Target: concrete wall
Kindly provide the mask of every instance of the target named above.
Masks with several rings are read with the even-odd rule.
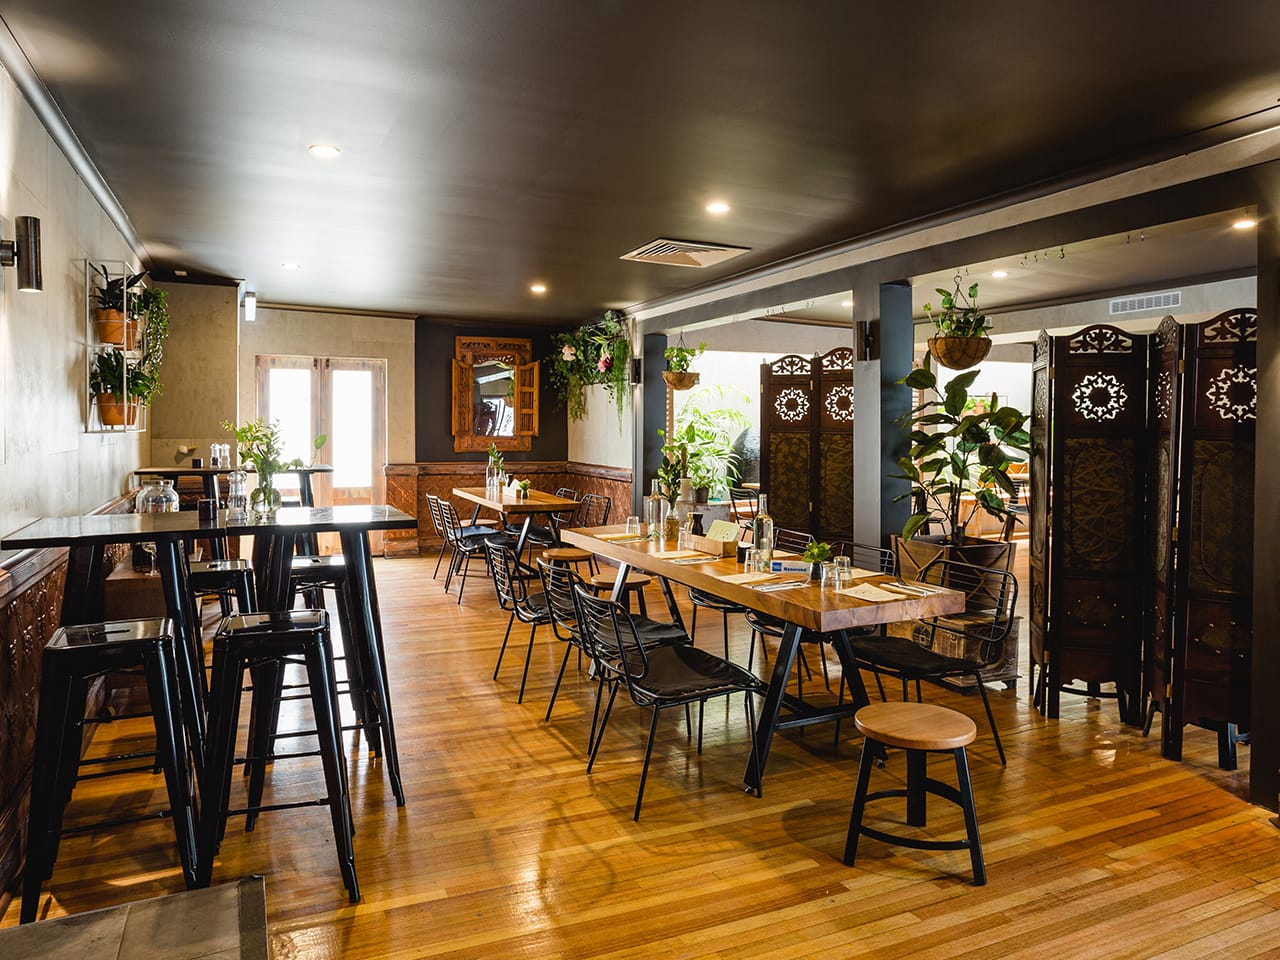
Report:
[[[165,290],[171,319],[169,340],[165,344],[161,375],[164,391],[153,407],[149,431],[151,465],[175,465],[189,462],[192,455],[207,459],[211,442],[234,442],[220,424],[225,418],[240,423],[237,406],[239,397],[237,388],[239,372],[238,296],[236,287],[173,283],[160,285]]]
[[[624,409],[621,426],[615,404],[603,384],[586,387],[587,417],[580,421],[568,420],[568,459],[573,462],[605,466],[631,468],[633,421],[629,399]]]
[[[81,514],[125,490],[130,473],[149,457],[147,433],[85,434],[85,344],[86,340],[85,259],[137,261],[128,246],[32,112],[7,73],[0,71],[0,230],[6,239],[13,238],[15,216],[32,215],[41,219],[44,292],[18,293],[14,270],[4,268],[0,312],[0,534],[7,533],[38,516]]]
[[[388,462],[413,462],[415,449],[414,372],[414,320],[408,319],[273,308],[258,306],[255,323],[240,325],[238,423],[257,417],[254,371],[256,355],[285,355],[382,359],[387,360],[387,392]]]

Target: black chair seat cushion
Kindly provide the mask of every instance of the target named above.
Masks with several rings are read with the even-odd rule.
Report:
[[[526,534],[526,541],[542,545],[552,545],[558,542],[556,536],[549,526],[531,523]],[[518,537],[524,525],[511,523],[504,526],[503,532],[512,537]]]
[[[743,612],[747,609],[741,605],[694,588],[689,588],[689,600],[696,605],[727,613]]]
[[[879,669],[893,672],[907,678],[919,676],[958,676],[971,674],[981,669],[981,665],[973,661],[941,655],[907,638],[885,636],[869,642],[853,641],[851,645],[857,658]]]
[[[647,646],[653,643],[662,644],[675,643],[692,644],[692,640],[684,629],[677,624],[657,621],[645,617],[633,616],[632,621],[641,643]]]
[[[648,669],[643,677],[632,677],[632,689],[637,695],[655,701],[672,701],[695,700],[744,689],[763,692],[765,686],[762,681],[735,664],[690,645],[669,645],[652,649],[648,655]]]

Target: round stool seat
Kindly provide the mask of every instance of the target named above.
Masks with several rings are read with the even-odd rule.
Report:
[[[652,577],[648,575],[632,570],[627,573],[625,581],[625,590],[640,589],[652,583]],[[593,588],[597,590],[613,588],[616,582],[616,573],[608,572],[601,572],[591,577],[589,581]]]
[[[976,736],[976,725],[968,716],[948,708],[932,704],[891,701],[871,704],[859,709],[854,719],[858,730],[866,736],[885,745],[910,750],[936,751],[955,750],[973,742]]]
[[[543,551],[541,555],[543,560],[551,564],[582,563],[589,562],[593,555],[590,551],[581,548],[571,547],[554,547]]]

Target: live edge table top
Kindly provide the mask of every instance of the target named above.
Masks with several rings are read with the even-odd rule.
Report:
[[[574,528],[561,530],[562,541],[613,560],[697,589],[817,632],[828,632],[955,613],[965,609],[965,594],[959,591],[945,590],[928,595],[880,602],[865,601],[833,591],[823,590],[816,584],[772,592],[724,581],[720,577],[741,572],[742,568],[733,557],[698,563],[680,563],[652,555],[674,548],[674,543],[645,541],[619,542],[599,539],[595,534],[619,534],[626,530],[622,525],[596,528]],[[887,574],[855,581],[892,588],[895,579]]]
[[[485,487],[464,487],[452,489],[453,496],[490,509],[505,515],[527,513],[548,513],[577,508],[579,501],[531,489],[526,497],[518,498],[505,489],[496,496],[489,493]]]

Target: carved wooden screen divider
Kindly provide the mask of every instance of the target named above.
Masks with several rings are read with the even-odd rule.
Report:
[[[1061,685],[1072,680],[1084,681],[1092,689],[1104,682],[1115,682],[1122,718],[1135,724],[1141,716],[1140,694],[1145,583],[1145,498],[1147,469],[1146,378],[1146,340],[1105,325],[1086,328],[1073,336],[1052,338],[1050,347],[1049,446],[1051,496],[1047,628],[1044,638],[1048,658],[1047,715],[1057,717]]]
[[[1172,693],[1162,713],[1164,755],[1180,760],[1183,727],[1187,722],[1219,731],[1220,766],[1234,769],[1236,732],[1250,723],[1253,565],[1253,514],[1256,414],[1256,310],[1234,310],[1186,330],[1178,509],[1176,533],[1177,567],[1171,653]]]
[[[1148,339],[1107,326],[1090,327],[1070,337],[1040,338],[1033,367],[1031,572],[1033,645],[1040,640],[1049,660],[1046,713],[1057,716],[1059,690],[1066,681],[1115,682],[1125,722],[1137,723],[1141,715],[1139,689],[1162,714],[1163,753],[1180,760],[1183,726],[1188,722],[1219,731],[1221,765],[1232,768],[1237,730],[1249,723],[1253,501],[1256,383],[1256,310],[1231,310],[1199,325],[1181,327],[1169,318]]]
[[[842,347],[811,358],[791,354],[761,367],[761,488],[769,495],[769,512],[778,527],[806,531],[821,539],[849,538],[853,531],[853,373],[855,357],[853,349]]]

